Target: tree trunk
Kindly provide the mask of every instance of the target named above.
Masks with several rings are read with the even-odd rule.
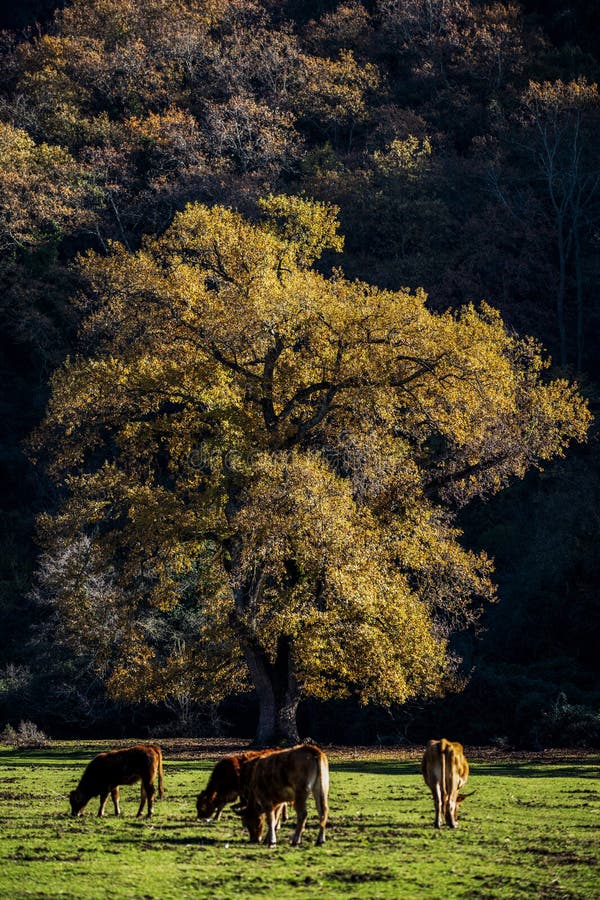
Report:
[[[278,638],[275,659],[271,659],[255,639],[251,627],[247,623],[247,612],[260,592],[260,578],[254,588],[254,599],[245,587],[234,592],[236,611],[231,618],[231,624],[235,630],[257,694],[259,705],[259,716],[254,744],[259,747],[296,744],[299,740],[296,717],[300,698],[300,690],[296,676],[291,638],[284,636]],[[241,545],[240,540],[232,540],[230,547],[230,569],[234,571],[240,565]],[[232,518],[238,510],[238,497],[231,495],[228,504],[228,518]]]
[[[559,280],[557,289],[556,302],[557,321],[559,336],[559,356],[561,366],[566,366],[567,360],[567,343],[565,313],[566,275],[566,250],[563,230],[564,226],[560,218],[558,222],[557,242],[557,246],[559,262]]]
[[[576,298],[577,320],[576,333],[577,345],[576,368],[579,375],[583,369],[584,347],[584,304],[582,263],[578,222],[574,223],[574,254],[576,285]]]
[[[259,716],[255,741],[256,746],[292,745],[299,741],[297,725],[297,711],[300,699],[300,693],[295,674],[290,640],[282,636],[278,642],[276,658],[272,663],[263,650],[252,641],[247,639],[243,641],[243,650],[257,694],[259,703]]]

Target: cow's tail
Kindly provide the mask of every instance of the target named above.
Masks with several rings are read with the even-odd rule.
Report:
[[[441,795],[442,815],[446,814],[448,799],[448,787],[446,781],[446,753],[447,747],[445,743],[440,743],[441,771]]]
[[[328,814],[329,771],[328,760],[326,755],[321,752],[317,760],[318,766],[318,775],[314,795],[318,813],[320,827],[324,829],[327,822]]]
[[[162,799],[164,796],[163,773],[163,760],[161,748],[157,748],[158,752],[158,777],[159,797]]]
[[[448,824],[453,824],[455,821],[455,808],[458,791],[458,778],[454,747],[448,743],[445,747],[442,757],[442,766],[446,766],[445,778],[443,773],[443,782],[445,795],[444,800],[444,811]]]

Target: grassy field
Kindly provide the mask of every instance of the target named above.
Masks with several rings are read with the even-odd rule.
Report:
[[[156,805],[156,816],[150,821],[134,819],[139,797],[137,786],[122,789],[122,817],[96,818],[97,800],[91,802],[83,818],[70,818],[66,794],[76,784],[86,762],[103,747],[99,745],[64,744],[37,751],[0,750],[0,898],[70,898],[77,900],[112,898],[179,900],[186,898],[340,898],[486,898],[600,898],[599,844],[600,804],[599,760],[589,756],[543,758],[474,757],[469,787],[477,792],[463,804],[459,830],[433,831],[433,803],[418,773],[418,753],[331,752],[330,822],[327,844],[319,849],[313,843],[316,834],[314,806],[310,800],[308,825],[303,846],[292,850],[287,841],[291,823],[282,828],[280,845],[275,849],[250,845],[234,813],[226,810],[220,823],[196,822],[194,801],[220,751],[167,745],[165,755],[166,798]]]

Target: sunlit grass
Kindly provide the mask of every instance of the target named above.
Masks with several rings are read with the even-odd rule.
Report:
[[[90,802],[84,818],[70,818],[66,796],[98,748],[74,744],[44,751],[0,751],[0,898],[161,898],[305,897],[316,898],[444,898],[597,898],[600,894],[598,859],[600,792],[598,761],[588,758],[569,763],[543,764],[497,760],[473,764],[469,788],[478,791],[463,804],[459,830],[434,832],[432,801],[418,773],[417,759],[332,758],[330,822],[327,845],[315,848],[316,815],[311,801],[304,845],[293,851],[286,840],[291,824],[283,828],[276,850],[250,845],[235,815],[226,809],[221,822],[208,825],[195,820],[194,796],[203,787],[213,762],[167,755],[165,765],[166,800],[156,804],[156,815],[151,821],[134,819],[139,797],[137,786],[122,789],[122,818],[97,819],[97,800]]]

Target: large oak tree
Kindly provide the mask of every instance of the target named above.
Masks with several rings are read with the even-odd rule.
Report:
[[[115,244],[107,256],[89,254],[81,263],[90,288],[83,299],[82,352],[56,372],[46,420],[35,441],[50,453],[52,471],[64,490],[59,509],[41,519],[44,584],[62,616],[64,632],[73,645],[91,652],[115,694],[130,698],[163,698],[183,691],[206,701],[253,684],[259,700],[258,742],[297,738],[296,711],[301,696],[327,697],[356,692],[363,701],[386,703],[444,691],[457,674],[448,644],[450,631],[473,620],[482,599],[493,596],[489,561],[462,548],[452,512],[474,498],[497,491],[531,467],[562,453],[570,440],[584,438],[590,415],[574,387],[563,380],[549,380],[539,346],[510,334],[493,308],[467,306],[458,314],[429,312],[424,292],[388,292],[334,272],[327,278],[313,267],[324,251],[341,249],[334,208],[293,197],[270,197],[262,202],[262,218],[254,224],[227,208],[189,205],[162,236],[147,238],[137,253]]]

